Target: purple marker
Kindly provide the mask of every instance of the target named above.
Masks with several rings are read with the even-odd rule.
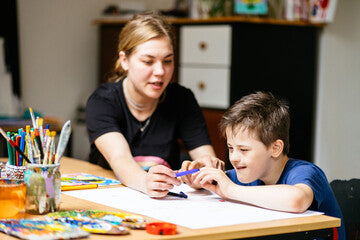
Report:
[[[198,172],[200,170],[197,168],[195,169],[193,169],[181,172],[176,173],[176,177],[178,177],[191,174]]]

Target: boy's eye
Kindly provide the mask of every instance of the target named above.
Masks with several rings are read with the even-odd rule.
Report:
[[[248,149],[239,149],[244,152],[248,151]]]
[[[145,64],[150,65],[154,62],[152,61],[143,61]]]

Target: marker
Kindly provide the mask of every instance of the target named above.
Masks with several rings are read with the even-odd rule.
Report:
[[[12,139],[11,140],[9,136],[8,138],[8,136],[1,127],[0,130],[1,135],[3,135],[3,136],[11,145],[12,146],[16,149],[17,153],[18,151],[20,155],[29,163],[31,163],[27,157],[20,149]]]
[[[199,171],[199,169],[197,168],[195,169],[193,169],[181,172],[176,173],[176,177],[184,176],[187,175],[195,173]]]
[[[98,184],[85,184],[83,185],[68,186],[68,185],[61,186],[61,191],[74,190],[89,189],[98,188]]]
[[[169,191],[167,195],[172,196],[183,198],[186,198],[187,200],[188,196],[186,194],[181,191],[180,193],[176,193],[172,192]]]

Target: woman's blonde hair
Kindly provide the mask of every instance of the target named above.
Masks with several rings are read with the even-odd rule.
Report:
[[[122,50],[125,54],[127,58],[133,53],[137,46],[151,39],[156,38],[167,37],[170,39],[173,49],[174,49],[175,40],[172,32],[171,25],[165,21],[165,19],[161,16],[152,12],[145,12],[145,13],[134,15],[132,19],[128,21],[124,27],[119,35],[118,53]],[[117,81],[122,78],[127,76],[127,72],[122,68],[119,57],[115,63],[113,76],[109,78],[109,81]]]

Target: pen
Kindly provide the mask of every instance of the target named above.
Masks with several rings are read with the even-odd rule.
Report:
[[[176,173],[176,177],[178,177],[186,175],[195,173],[199,171],[199,169],[197,168],[195,169],[193,169],[181,172]]]
[[[72,186],[64,185],[66,186],[61,186],[61,191],[74,190],[87,189],[98,188],[98,184],[85,184],[83,185],[78,185]]]
[[[184,193],[181,191],[180,193],[176,193],[172,192],[169,191],[167,194],[167,195],[172,196],[174,196],[182,198],[188,198],[188,196]]]

